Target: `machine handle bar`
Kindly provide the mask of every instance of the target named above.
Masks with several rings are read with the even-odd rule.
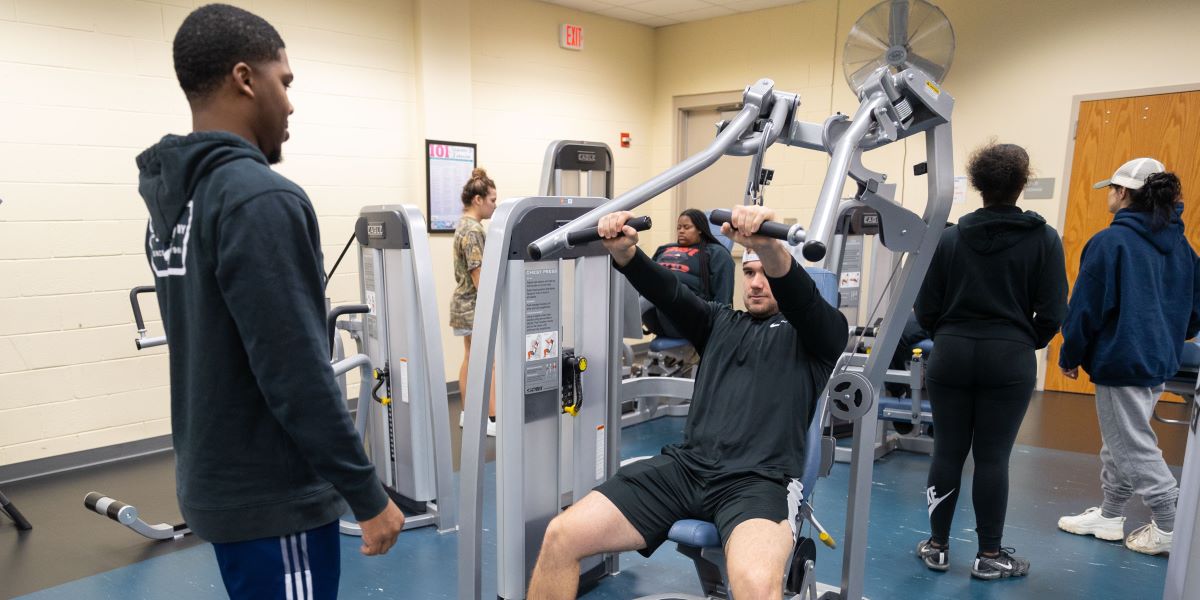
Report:
[[[532,242],[529,254],[536,260],[560,251],[567,246],[567,235],[596,225],[602,216],[625,210],[632,210],[710,166],[720,158],[744,135],[751,132],[761,112],[761,106],[747,102],[740,111],[717,136],[710,146],[612,200],[601,205],[557,229]],[[536,254],[531,248],[537,247]]]
[[[84,500],[85,508],[125,526],[146,538],[157,540],[180,539],[192,532],[186,523],[173,524],[149,524],[142,520],[136,507],[94,491],[87,494]]]
[[[793,246],[803,242],[805,238],[805,231],[799,224],[789,225],[773,221],[764,221],[756,234],[785,241]],[[732,215],[730,210],[722,209],[715,209],[710,214],[709,220],[712,224],[719,225],[729,223]]]
[[[328,346],[333,353],[336,324],[337,319],[346,314],[362,314],[371,312],[371,306],[364,304],[349,304],[335,307],[328,312],[326,323],[327,336]]]
[[[601,239],[600,235],[598,231],[598,227],[592,227],[582,230],[574,231],[568,234],[567,239],[569,246],[575,246],[595,242]],[[652,227],[652,221],[649,216],[633,217],[627,221],[626,225],[638,231],[646,231]],[[536,260],[541,258],[541,251],[535,245],[531,244],[528,249],[531,256]]]
[[[138,286],[131,289],[129,297],[137,328],[139,332],[145,332],[146,329],[138,298],[139,295],[145,293],[152,293],[156,291],[155,286]]]
[[[9,499],[0,492],[0,512],[8,514],[12,518],[18,529],[23,531],[32,529],[32,525]]]

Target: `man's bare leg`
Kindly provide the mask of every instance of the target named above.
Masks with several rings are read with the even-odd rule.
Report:
[[[600,493],[593,491],[551,521],[547,530],[533,575],[528,595],[529,600],[570,600],[576,598],[581,559],[601,553],[635,550],[645,547],[645,542],[641,535],[610,500]]]
[[[765,519],[750,519],[736,526],[725,546],[726,561],[732,596],[741,600],[779,600],[782,596],[783,578],[786,564],[794,543],[793,533],[787,521],[775,522]]]

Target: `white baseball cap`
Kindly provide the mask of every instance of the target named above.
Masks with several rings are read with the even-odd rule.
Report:
[[[1147,177],[1153,174],[1165,171],[1165,166],[1160,161],[1144,157],[1131,160],[1119,167],[1112,177],[1096,183],[1093,189],[1100,189],[1112,185],[1116,185],[1135,190],[1142,188]]]
[[[752,250],[746,249],[743,254],[742,263],[744,265],[750,262],[761,261],[758,255]]]

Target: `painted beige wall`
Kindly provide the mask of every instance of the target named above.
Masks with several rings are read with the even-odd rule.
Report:
[[[141,250],[146,211],[136,192],[135,156],[166,132],[185,133],[191,127],[187,107],[174,79],[169,51],[172,36],[195,2],[188,0],[0,0],[0,127],[0,339],[0,466],[170,433],[166,350],[136,351],[127,298],[129,287],[152,282]],[[336,258],[362,205],[402,202],[424,205],[423,138],[442,135],[480,143],[481,161],[499,181],[504,196],[533,194],[545,143],[557,137],[596,138],[616,146],[619,130],[649,142],[650,107],[636,96],[652,87],[653,29],[525,0],[435,2],[383,0],[325,1],[250,0],[234,2],[272,21],[285,39],[294,72],[292,134],[279,170],[307,189],[320,216],[327,267]],[[449,236],[434,237],[434,268],[443,323],[452,285]],[[589,53],[571,53],[557,48],[556,23],[568,18],[587,27]],[[358,300],[356,264],[344,261],[329,288],[335,304]],[[649,174],[634,149],[618,156],[618,185],[627,187]],[[462,344],[442,330],[450,379],[456,376]],[[447,111],[444,89],[466,90],[455,111]],[[151,330],[162,331],[151,301]]]

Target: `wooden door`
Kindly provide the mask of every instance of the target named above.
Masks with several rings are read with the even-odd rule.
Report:
[[[1081,251],[1089,238],[1110,224],[1112,216],[1107,209],[1106,190],[1092,190],[1093,183],[1107,178],[1123,163],[1133,158],[1146,156],[1159,159],[1181,179],[1185,204],[1184,217],[1186,235],[1194,248],[1200,248],[1200,167],[1200,91],[1081,102],[1076,130],[1065,223],[1062,231],[1068,279],[1072,289],[1078,273]],[[1050,343],[1045,388],[1049,390],[1093,394],[1094,388],[1082,370],[1078,381],[1065,378],[1058,367],[1058,357],[1062,339],[1060,334]]]

